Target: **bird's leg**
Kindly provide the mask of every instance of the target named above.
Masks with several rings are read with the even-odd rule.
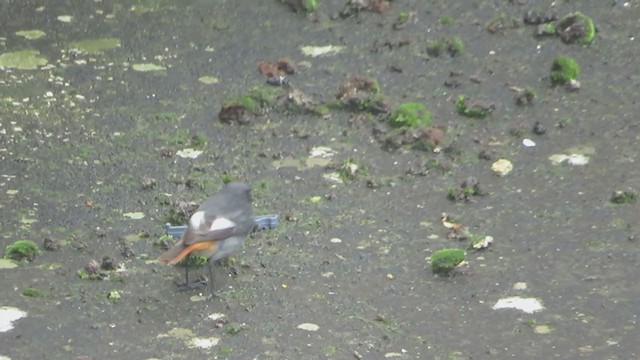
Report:
[[[212,263],[209,261],[207,264],[209,272],[209,278],[211,294],[207,297],[210,299],[217,297],[218,297],[222,294],[222,290],[215,291],[214,280],[214,274],[212,268]]]
[[[184,291],[203,287],[208,283],[204,280],[191,283],[189,283],[189,266],[185,266],[185,283],[181,284],[182,283],[176,283],[177,286],[179,291]]]

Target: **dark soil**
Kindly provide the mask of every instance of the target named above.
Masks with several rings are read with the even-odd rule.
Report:
[[[0,306],[16,306],[29,314],[0,336],[0,354],[15,359],[321,359],[462,359],[639,358],[638,325],[639,203],[612,204],[611,193],[640,188],[640,135],[637,94],[640,85],[637,38],[640,5],[633,1],[560,1],[550,10],[533,1],[389,1],[389,10],[343,14],[345,0],[321,1],[315,14],[294,13],[280,1],[160,1],[0,2],[0,53],[36,49],[49,63],[38,70],[0,70],[0,248],[21,239],[36,241],[41,251],[34,260],[12,269],[0,269]],[[173,281],[182,280],[182,269],[156,264],[164,224],[182,204],[199,203],[232,178],[252,184],[256,214],[278,213],[282,221],[277,229],[253,234],[240,254],[215,270],[222,297],[205,301],[198,291],[178,292]],[[219,122],[221,104],[267,83],[257,64],[288,58],[297,70],[286,79],[316,104],[334,104],[342,83],[353,77],[374,78],[391,109],[405,102],[422,102],[432,114],[433,126],[447,133],[437,149],[406,146],[388,150],[374,132],[384,115],[331,105],[323,115],[266,107],[248,115],[247,124]],[[591,46],[567,45],[558,38],[535,38],[536,27],[522,24],[527,11],[561,16],[578,10],[593,19],[599,32]],[[466,262],[448,278],[432,274],[428,258],[437,249],[470,246],[470,239],[449,239],[440,218],[443,212],[462,223],[471,234],[492,236],[495,240],[486,250],[467,250]],[[559,55],[574,57],[582,67],[579,92],[552,86],[548,77],[553,59]],[[509,296],[539,298],[546,309],[536,313],[491,309],[498,299]],[[454,104],[459,95],[496,106],[482,119],[460,116]],[[118,38],[121,46],[95,53],[73,50],[72,41]],[[452,202],[446,195],[470,177],[481,183],[483,195]],[[465,43],[462,53],[429,56],[427,44],[458,37]],[[77,272],[107,256],[116,270],[95,269],[101,280],[82,280]],[[587,165],[551,164],[550,155],[577,153],[590,157]],[[301,46],[344,46],[336,55],[313,57],[302,54]],[[510,159],[515,169],[503,178],[492,174],[491,163],[501,158]],[[536,96],[527,106],[518,106],[513,88],[535,90]],[[150,63],[166,68],[160,71],[137,72],[132,65]],[[15,32],[37,29],[47,35],[30,41]],[[195,347],[193,338],[220,339],[210,348]],[[317,147],[330,147],[333,157],[309,157]],[[187,148],[203,151],[195,160],[178,155]],[[317,332],[297,328],[306,323],[318,325]],[[209,85],[198,80],[205,75],[220,81]],[[523,138],[531,138],[537,146],[523,147]],[[59,15],[72,15],[70,23],[57,20]],[[519,282],[527,283],[525,291],[512,289]]]

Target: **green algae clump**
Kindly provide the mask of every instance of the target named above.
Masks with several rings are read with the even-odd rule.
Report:
[[[247,115],[255,115],[259,113],[264,109],[270,108],[276,105],[277,100],[281,93],[279,90],[267,87],[254,87],[248,91],[245,95],[230,99],[224,102],[217,116],[221,122],[229,124],[233,123],[246,124],[250,122]]]
[[[586,45],[591,43],[595,35],[595,26],[592,19],[585,15],[579,12],[575,12],[566,16],[559,21],[555,28],[556,34],[560,37],[562,41],[568,44],[578,43],[576,44]]]
[[[6,246],[5,251],[4,258],[19,261],[23,260],[30,261],[34,260],[36,256],[39,252],[38,246],[32,241],[28,240],[20,240]]]
[[[431,257],[431,264],[433,274],[447,275],[457,266],[463,261],[465,260],[465,253],[463,249],[457,248],[450,248],[446,249],[442,249],[435,252]]]
[[[469,102],[467,97],[464,95],[459,95],[455,102],[456,111],[461,115],[472,118],[484,118],[489,115],[490,115],[494,108],[494,105],[484,105],[482,104]]]
[[[419,103],[408,102],[400,105],[390,114],[387,120],[392,127],[398,128],[420,126],[430,126],[432,122],[431,114],[425,106]]]
[[[459,36],[455,36],[453,37],[447,41],[447,50],[450,56],[453,57],[460,55],[463,52],[464,48],[464,43],[460,37]]]
[[[624,191],[615,191],[612,195],[610,199],[611,202],[615,204],[623,204],[632,203],[636,201],[638,197],[637,193],[635,191],[631,190],[626,190]]]
[[[551,68],[550,78],[553,85],[562,85],[567,83],[572,80],[576,79],[579,75],[581,71],[579,66],[576,61],[572,58],[564,56],[557,56],[554,61]]]
[[[4,53],[0,55],[0,67],[9,68],[13,68],[23,70],[35,70],[42,66],[46,65],[48,63],[47,59],[41,56],[39,51],[35,50],[23,50],[21,51]]]
[[[22,295],[26,297],[31,297],[33,298],[42,297],[44,296],[43,292],[40,289],[36,288],[31,287],[27,288],[22,291]]]
[[[302,0],[301,3],[302,7],[307,11],[309,12],[313,12],[317,8],[318,4],[316,0]]]

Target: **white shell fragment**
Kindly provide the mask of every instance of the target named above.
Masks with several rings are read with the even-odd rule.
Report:
[[[200,156],[203,152],[204,151],[188,148],[177,151],[176,155],[183,158],[187,158],[194,159]]]
[[[14,328],[13,323],[14,322],[19,319],[25,317],[27,313],[17,308],[8,306],[0,307],[0,333],[9,331]]]
[[[328,45],[324,46],[301,46],[301,50],[304,55],[313,57],[326,56],[335,55],[340,52],[346,47],[343,46]]]
[[[135,220],[143,219],[145,216],[146,215],[142,212],[131,212],[127,213],[124,213],[123,216]]]
[[[525,282],[518,282],[514,284],[512,288],[515,290],[526,290],[527,288],[527,283]]]
[[[505,159],[500,159],[498,160],[492,164],[491,168],[494,173],[500,176],[505,176],[510,173],[513,169],[513,165],[509,160]]]
[[[515,309],[520,310],[526,313],[531,314],[543,310],[544,308],[539,300],[534,298],[524,298],[517,296],[511,297],[500,299],[497,302],[493,307],[494,310],[503,309]]]
[[[316,146],[318,147],[313,147],[310,152],[310,157],[315,158],[329,158],[333,157],[336,153],[337,152],[328,147],[322,146]]]
[[[529,139],[523,139],[523,141],[522,142],[525,147],[535,147],[536,145],[536,144],[533,140]]]
[[[570,165],[577,166],[581,166],[585,165],[589,162],[590,158],[587,156],[580,154],[572,154],[568,155],[562,154],[555,154],[551,156],[550,155],[549,159],[553,165],[557,165],[561,164],[566,161]]]
[[[483,249],[487,248],[493,243],[494,239],[492,236],[485,236],[484,238],[480,240],[473,243],[472,246],[475,249]]]
[[[588,155],[593,155],[596,151],[594,147],[587,145],[581,145],[567,149],[565,153],[555,154],[551,155],[549,159],[553,165],[559,165],[566,162],[570,165],[575,166],[581,166],[585,165],[589,162],[590,158]]]
[[[319,328],[319,326],[315,324],[309,323],[303,323],[297,326],[298,329],[309,331],[317,331]]]
[[[209,349],[214,346],[218,344],[220,339],[215,337],[212,337],[208,338],[194,338],[189,342],[188,346],[192,348]]]
[[[225,316],[225,314],[219,313],[213,313],[208,316],[208,318],[211,320],[216,321],[224,318]]]

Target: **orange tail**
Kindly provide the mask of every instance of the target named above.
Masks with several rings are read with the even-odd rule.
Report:
[[[202,241],[191,244],[187,247],[182,249],[177,255],[173,256],[173,254],[169,258],[165,255],[169,255],[167,253],[173,253],[171,249],[166,253],[162,255],[159,259],[161,262],[166,263],[171,265],[175,265],[188,255],[194,252],[202,252],[200,251],[214,252],[217,245],[216,241]]]

